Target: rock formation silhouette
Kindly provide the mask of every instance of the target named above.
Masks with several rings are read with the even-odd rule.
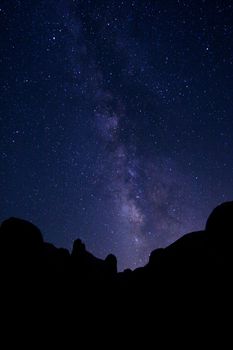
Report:
[[[226,202],[214,209],[207,220],[205,230],[189,233],[167,247],[152,251],[148,262],[145,266],[134,270],[127,269],[122,272],[117,272],[117,258],[110,253],[104,260],[97,258],[85,249],[85,244],[79,239],[75,240],[71,254],[67,249],[57,248],[53,245],[44,241],[40,230],[30,222],[16,218],[7,219],[0,225],[0,238],[1,252],[0,256],[1,270],[2,299],[8,302],[8,313],[9,305],[15,310],[20,306],[24,312],[28,308],[30,315],[47,314],[53,315],[52,320],[48,317],[44,322],[56,322],[63,314],[63,320],[69,320],[71,313],[76,321],[83,324],[93,322],[93,315],[102,315],[106,322],[112,318],[121,317],[123,322],[134,322],[137,318],[136,313],[144,314],[145,319],[149,313],[159,321],[160,327],[164,321],[163,316],[169,313],[169,320],[175,322],[178,314],[188,318],[201,312],[203,319],[210,321],[212,315],[227,309],[232,297],[231,291],[233,215],[233,202]],[[98,324],[97,319],[94,324]]]

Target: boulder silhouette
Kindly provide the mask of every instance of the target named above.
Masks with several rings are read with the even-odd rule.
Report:
[[[30,261],[34,261],[42,256],[43,248],[43,238],[41,233],[39,229],[35,225],[28,221],[13,217],[6,220],[1,224],[0,231],[0,241],[2,253],[12,259],[15,259],[19,263],[24,260],[31,259],[27,262],[30,264]]]
[[[79,257],[79,258],[83,256],[84,254],[85,256],[86,250],[85,245],[80,239],[76,239],[73,244],[72,255],[71,253],[72,257]]]
[[[232,243],[233,231],[233,201],[229,201],[231,202],[226,202],[221,204],[214,209],[208,218],[206,223],[206,227],[205,229],[212,240],[217,241],[220,245],[223,241],[224,243],[225,244]]]
[[[105,266],[108,277],[109,276],[115,275],[117,272],[117,259],[115,255],[111,254],[109,254],[105,259]]]
[[[4,291],[9,297],[13,292],[15,301],[29,298],[28,292],[31,291],[32,297],[35,293],[39,293],[40,287],[43,288],[44,284],[44,277],[43,279],[45,268],[43,258],[43,238],[39,229],[30,222],[17,218],[12,217],[6,220],[1,224],[0,231],[0,247],[1,255],[0,253],[2,285],[4,285]]]
[[[74,275],[76,272],[77,278],[86,279],[84,280],[89,281],[95,282],[99,280],[102,280],[106,278],[106,266],[107,266],[105,261],[96,257],[92,254],[86,250],[85,245],[80,239],[74,241],[72,252],[71,254],[72,264],[72,268]]]
[[[221,204],[214,209],[211,213],[207,220],[205,229],[206,231],[209,243],[209,253],[210,259],[215,262],[215,270],[219,275],[228,274],[230,273],[233,258],[232,257],[233,231],[233,201],[229,201]]]

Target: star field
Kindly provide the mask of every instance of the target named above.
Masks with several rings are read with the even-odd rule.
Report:
[[[56,245],[71,248],[74,238],[81,237],[89,250],[99,257],[104,257],[111,252],[117,255],[120,270],[127,267],[135,268],[146,263],[152,249],[167,245],[189,231],[202,229],[209,212],[219,203],[232,199],[233,171],[233,123],[232,112],[233,90],[233,44],[232,39],[233,1],[150,1],[120,1],[90,0],[30,1],[0,1],[0,30],[1,34],[0,61],[1,79],[0,154],[0,219],[15,216],[30,220],[41,228],[45,238]]]

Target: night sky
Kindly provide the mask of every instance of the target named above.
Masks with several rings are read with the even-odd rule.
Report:
[[[233,1],[197,0],[193,1],[163,0],[146,1],[64,0],[0,0],[0,106],[0,221],[12,215],[30,220],[40,228],[46,240],[56,245],[71,248],[74,239],[80,237],[92,253],[101,258],[112,252],[117,255],[119,269],[141,266],[146,263],[152,250],[169,244],[185,233],[203,228],[208,215],[217,204],[233,198],[233,119],[232,115],[233,93]]]

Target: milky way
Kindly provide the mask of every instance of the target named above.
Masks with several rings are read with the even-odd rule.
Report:
[[[101,258],[112,252],[118,256],[119,270],[128,267],[134,268],[147,263],[151,250],[167,245],[185,233],[202,228],[211,209],[222,201],[232,199],[233,145],[233,130],[232,107],[233,96],[232,75],[233,55],[232,32],[233,14],[231,2],[205,1],[72,1],[68,0],[31,2],[27,0],[1,3],[0,18],[2,38],[1,53],[1,140],[1,175],[0,188],[1,198],[0,217],[17,216],[31,220],[40,227],[46,239],[58,246],[72,247],[73,240],[78,237],[84,240],[88,249]]]

